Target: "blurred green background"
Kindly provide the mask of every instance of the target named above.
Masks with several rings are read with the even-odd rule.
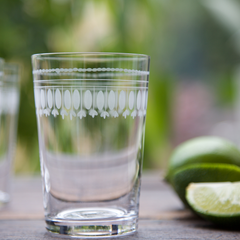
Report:
[[[236,0],[120,0],[5,0],[0,3],[0,56],[8,62],[18,63],[21,67],[21,95],[18,130],[18,137],[14,169],[15,173],[34,173],[39,172],[40,168],[38,153],[37,130],[34,103],[31,67],[31,55],[35,53],[76,51],[83,52],[94,51],[139,53],[146,54],[151,56],[149,93],[146,132],[144,168],[162,169],[166,166],[168,157],[174,146],[187,139],[201,135],[219,135],[227,138],[239,144],[237,131],[238,125],[238,88],[240,40],[240,1]]]

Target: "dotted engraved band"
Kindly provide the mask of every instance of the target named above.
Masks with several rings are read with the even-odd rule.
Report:
[[[62,73],[76,73],[91,72],[95,73],[96,72],[118,72],[129,73],[133,75],[149,75],[149,71],[144,71],[131,69],[115,68],[54,68],[52,69],[43,69],[33,70],[33,74],[42,75],[47,75],[53,73],[59,74]]]

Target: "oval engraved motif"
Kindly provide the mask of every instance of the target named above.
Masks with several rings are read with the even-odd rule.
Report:
[[[73,99],[73,105],[76,110],[79,108],[80,104],[80,96],[79,91],[75,89],[74,91],[72,101]]]
[[[69,109],[70,109],[71,105],[71,98],[70,91],[68,90],[66,90],[64,94],[64,103],[66,108]]]
[[[145,102],[145,109],[147,109],[147,105],[148,97],[148,91],[146,91]]]
[[[89,110],[91,108],[92,104],[92,95],[90,91],[88,89],[84,94],[84,102],[85,108]]]
[[[49,88],[47,96],[48,100],[48,107],[51,109],[53,105],[53,99],[52,92]]]
[[[146,91],[143,91],[142,94],[142,109],[146,109],[145,108],[146,99],[145,101],[146,98]]]
[[[119,107],[122,111],[125,107],[125,101],[126,103],[125,95],[126,97],[125,91],[122,90],[119,95]]]
[[[40,93],[38,89],[35,89],[35,102],[36,108],[40,108],[41,107],[41,103],[39,102],[41,102],[40,97]],[[3,102],[3,99],[1,99],[1,102]],[[0,94],[1,97],[3,95],[1,94]]]
[[[99,91],[97,95],[97,106],[100,112],[101,111],[102,111],[104,104],[104,95],[102,91]]]
[[[115,105],[115,95],[114,91],[111,90],[108,97],[108,105],[110,110],[113,110]]]
[[[139,110],[141,107],[141,93],[139,89],[137,96],[137,109]]]
[[[55,98],[56,106],[59,110],[61,106],[61,93],[59,89],[57,89],[55,93]]]
[[[41,106],[44,110],[45,106],[45,92],[42,88],[41,90]]]
[[[118,91],[115,91],[115,107],[117,110],[118,104]]]
[[[129,95],[129,109],[132,110],[134,106],[134,93],[132,90]]]

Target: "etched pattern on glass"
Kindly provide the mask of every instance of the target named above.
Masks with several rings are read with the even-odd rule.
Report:
[[[121,116],[125,118],[130,117],[142,117],[146,115],[146,111],[148,88],[140,86],[146,84],[146,75],[149,75],[149,71],[144,71],[131,69],[115,68],[54,68],[50,69],[42,69],[34,70],[33,73],[39,80],[34,81],[38,86],[35,85],[35,101],[37,114],[41,117],[45,115],[47,117],[51,115],[55,117],[59,116],[63,119],[68,116],[71,120],[75,117],[84,118],[89,114],[92,118],[99,116],[105,119],[109,117],[117,118]],[[67,75],[78,76],[78,80],[74,79],[70,79],[70,81],[79,81],[75,87],[69,85],[66,80],[60,81],[66,83],[66,85],[59,85],[58,80],[54,78],[51,80],[53,84],[52,86],[40,86],[45,80],[40,80],[44,75],[62,77]],[[107,78],[105,87],[101,85],[101,87],[94,83],[97,78],[110,77],[110,79]],[[90,85],[80,85],[81,80],[86,80],[81,78],[82,77],[88,79]],[[127,86],[117,86],[115,82],[120,82]],[[135,76],[139,80],[133,81],[132,76]],[[127,78],[125,79],[126,75],[131,77],[131,81]],[[118,77],[124,77],[124,79],[118,79]],[[137,81],[138,87],[134,85]]]
[[[131,69],[115,68],[53,68],[51,69],[41,69],[33,70],[33,74],[42,75],[49,75],[47,76],[54,75],[58,75],[62,73],[64,73],[64,75],[68,74],[77,73],[84,73],[88,72],[93,73],[102,73],[106,72],[108,73],[110,72],[115,73],[113,72],[122,74],[123,73],[133,75],[149,75],[149,71],[144,71]]]
[[[72,117],[78,117],[81,119],[89,114],[93,118],[98,115],[103,118],[111,117],[115,118],[121,116],[125,118],[131,116],[132,118],[146,116],[146,110],[148,90],[147,89],[131,90],[108,90],[108,86],[103,90],[96,90],[97,87],[87,89],[77,88],[75,89],[63,87],[52,87],[48,88],[35,88],[36,109],[37,113],[40,117],[45,115],[46,117],[52,115],[55,117],[61,115],[63,120],[68,115],[72,121]]]

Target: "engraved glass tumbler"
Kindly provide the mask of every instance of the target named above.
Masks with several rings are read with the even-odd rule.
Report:
[[[139,202],[140,181],[144,143],[145,120],[147,105],[149,69],[149,57],[145,55],[116,53],[53,53],[51,54],[36,54],[32,56],[35,103],[38,126],[39,146],[43,188],[45,216],[47,230],[54,235],[58,234],[81,238],[94,237],[110,237],[128,234],[137,230]]]
[[[2,69],[0,69],[0,205],[7,203],[11,199],[9,194],[10,190],[10,180],[12,164],[14,154],[17,132],[18,113],[19,99],[19,81],[18,66],[14,64],[10,64],[4,63],[0,58],[0,68],[2,64]]]

